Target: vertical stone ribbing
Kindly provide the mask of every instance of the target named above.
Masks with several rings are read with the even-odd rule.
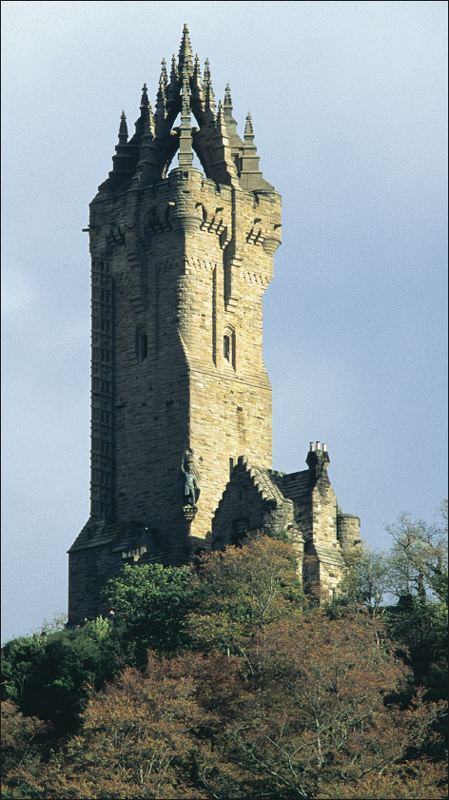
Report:
[[[212,275],[212,359],[215,366],[217,365],[217,269],[218,268],[214,267]]]

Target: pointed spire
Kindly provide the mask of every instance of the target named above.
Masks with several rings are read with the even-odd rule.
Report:
[[[223,104],[222,103],[220,99],[219,103],[216,124],[217,122],[217,130],[223,132],[226,136],[226,128],[225,124]]]
[[[147,121],[148,113],[148,106],[149,102],[148,97],[147,86],[145,82],[142,88],[140,107],[140,114],[139,118],[135,121],[135,132],[139,143],[144,132],[145,126]]]
[[[168,82],[166,63],[165,58],[163,58],[161,64],[161,66],[160,85],[163,85],[164,89],[166,89]]]
[[[198,55],[195,55],[195,62],[192,83],[192,100],[199,101],[201,109],[203,105],[203,96],[201,74],[199,59]]]
[[[248,112],[245,123],[244,138],[246,144],[252,144],[254,139],[254,134],[251,115],[250,112]]]
[[[240,179],[240,183],[243,188],[248,191],[261,190],[271,190],[274,188],[263,177],[262,173],[259,168],[259,158],[257,154],[257,149],[254,143],[254,131],[250,112],[248,112],[245,123],[243,152],[241,158]]]
[[[215,130],[212,143],[211,164],[211,172],[210,176],[215,182],[230,185],[238,186],[238,177],[232,156],[227,129],[225,114],[223,104],[219,101],[218,111],[215,123]]]
[[[170,80],[170,84],[177,83],[178,77],[178,73],[176,57],[173,53],[172,58],[171,67]]]
[[[180,48],[178,62],[178,69],[180,77],[185,71],[190,77],[193,73],[193,55],[190,42],[187,24],[184,24],[183,31],[183,35]]]
[[[141,115],[140,118],[143,132],[145,132],[148,121],[149,102],[146,84],[144,84],[142,91],[141,103],[140,107],[141,111]]]
[[[170,81],[168,85],[166,93],[167,103],[170,104],[176,101],[179,95],[178,80],[178,71],[177,67],[176,56],[173,54],[172,58],[170,76]]]
[[[209,62],[207,58],[205,62],[204,73],[204,81],[203,79],[205,110],[210,111],[215,115],[215,99],[213,90]]]
[[[226,116],[232,116],[232,102],[230,88],[229,84],[227,84],[225,90],[224,105],[223,103],[224,111]]]
[[[165,58],[164,60],[163,58],[161,68],[161,73],[159,81],[159,85],[157,94],[155,116],[158,122],[162,122],[165,118],[167,99],[167,94],[166,90],[167,84],[167,75]]]
[[[128,130],[125,112],[122,111],[119,129],[119,145],[123,145],[127,143],[128,139]]]
[[[118,139],[118,143],[115,148],[115,153],[112,158],[113,165],[106,182],[102,186],[112,189],[119,185],[122,181],[126,180],[131,176],[133,163],[130,154],[130,149],[128,145],[128,130],[125,112],[122,110],[120,121]]]
[[[197,54],[195,57],[194,71],[193,75],[194,79],[194,81],[200,84],[201,86],[201,70],[200,66],[199,57]]]
[[[146,83],[145,82],[142,89],[142,93],[140,106],[141,112],[145,109],[147,109],[149,100],[148,98],[147,87]]]

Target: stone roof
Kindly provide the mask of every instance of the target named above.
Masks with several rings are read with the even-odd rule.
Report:
[[[142,526],[137,524],[119,525],[112,525],[104,520],[89,522],[83,528],[68,552],[73,552],[77,550],[82,550],[102,546],[109,544],[121,534],[134,534],[142,530]]]
[[[293,501],[295,506],[301,506],[310,502],[310,475],[309,470],[305,470],[290,474],[269,470],[271,480],[278,486],[284,497]]]

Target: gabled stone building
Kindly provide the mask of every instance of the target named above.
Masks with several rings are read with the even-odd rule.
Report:
[[[308,469],[288,474],[252,465],[244,455],[239,458],[212,521],[211,545],[214,550],[224,549],[228,545],[237,545],[243,542],[248,534],[258,532],[271,536],[286,537],[294,543],[306,588],[317,592],[322,600],[326,600],[336,592],[344,567],[344,555],[359,542],[360,520],[356,516],[342,513],[329,480],[327,469],[330,459],[325,445],[317,441],[316,446],[312,442],[306,460]]]
[[[208,60],[202,75],[198,57],[193,58],[188,31],[185,25],[178,58],[173,57],[170,72],[163,61],[154,110],[144,84],[135,131],[130,138],[124,113],[121,118],[112,169],[90,205],[89,232],[92,273],[91,509],[89,519],[69,551],[69,623],[102,612],[101,587],[127,563],[184,564],[198,548],[211,547],[211,523],[215,510],[213,547],[229,541],[225,519],[238,520],[229,511],[229,499],[245,463],[257,463],[277,499],[277,515],[289,511],[296,535],[304,536],[294,498],[293,477],[271,472],[271,388],[262,357],[262,296],[272,276],[274,254],[281,241],[281,197],[260,172],[251,117],[246,118],[243,139],[237,134],[229,85],[217,107]],[[312,538],[323,578],[319,550],[329,544]],[[320,508],[313,506],[313,518],[319,518]],[[241,513],[252,520],[252,509]]]

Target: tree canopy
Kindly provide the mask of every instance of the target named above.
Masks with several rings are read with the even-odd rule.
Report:
[[[303,593],[292,544],[260,536],[251,537],[247,545],[207,555],[188,567],[164,569],[161,565],[126,567],[120,577],[108,584],[105,595],[114,613],[107,619],[98,618],[75,630],[54,630],[10,641],[3,647],[2,708],[4,761],[3,798],[280,798],[445,798],[444,758],[446,725],[443,678],[446,664],[447,603],[441,593],[445,549],[439,532],[401,519],[392,532],[392,552],[379,554],[363,546],[348,566],[340,595],[326,607],[315,608]]]

